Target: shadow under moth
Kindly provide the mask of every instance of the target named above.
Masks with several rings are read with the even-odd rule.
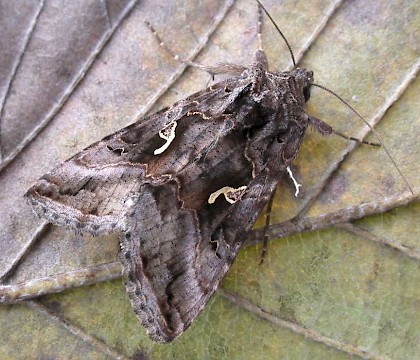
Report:
[[[230,73],[232,77],[212,85],[89,146],[38,180],[28,191],[26,196],[36,212],[52,223],[72,229],[79,233],[101,234],[119,230],[123,231],[120,241],[120,255],[126,278],[126,286],[134,311],[145,327],[151,339],[161,342],[170,342],[186,330],[202,310],[225,276],[258,216],[271,198],[280,180],[288,171],[300,148],[306,129],[311,126],[324,135],[335,132],[329,125],[307,114],[305,108],[313,81],[313,72],[295,66],[290,72],[269,72],[266,54],[261,49],[256,51],[254,61],[249,67],[227,64],[203,69],[216,73]]]

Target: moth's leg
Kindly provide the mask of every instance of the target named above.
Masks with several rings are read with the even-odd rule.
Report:
[[[310,116],[312,117],[308,117],[309,123],[322,135],[329,135],[333,133],[345,139],[357,142],[363,144],[374,146],[380,146],[380,144],[361,140],[350,136],[345,135],[334,129],[329,125],[323,121],[315,117]]]
[[[269,240],[268,233],[268,229],[270,225],[270,222],[272,207],[274,201],[275,191],[274,191],[269,200],[265,214],[265,221],[266,219],[265,226],[263,232],[263,246],[261,254],[261,257],[259,265],[262,265],[264,261],[268,248],[268,238]]]
[[[258,46],[259,50],[263,50],[262,43],[262,19],[263,15],[262,12],[262,8],[260,4],[258,4],[258,10],[257,29],[257,36]]]
[[[257,34],[258,49],[254,55],[254,61],[251,67],[251,75],[253,80],[251,92],[255,101],[257,102],[261,101],[262,97],[264,96],[264,92],[261,85],[262,85],[265,73],[268,69],[268,61],[265,53],[262,48],[262,36],[261,32],[262,24],[262,9],[260,4],[258,4]]]
[[[159,35],[152,25],[146,20],[145,23],[151,31],[156,38],[162,48],[172,56],[175,60],[185,64],[199,69],[208,72],[212,76],[217,74],[221,74],[240,75],[247,68],[240,65],[233,64],[229,63],[218,64],[213,66],[204,65],[193,62],[183,58],[173,52],[166,44]]]

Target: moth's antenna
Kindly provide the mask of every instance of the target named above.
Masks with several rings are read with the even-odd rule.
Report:
[[[261,50],[263,49],[262,44],[262,6],[258,6],[258,14],[257,31],[257,37],[259,50]]]
[[[334,96],[344,104],[364,122],[370,129],[374,134],[385,151],[387,155],[397,170],[409,189],[414,196],[414,192],[404,175],[397,165],[386,146],[384,144],[381,137],[378,132],[374,129],[364,117],[358,112],[346,101],[340,96],[333,91],[321,85],[314,83],[311,84],[314,86],[320,88],[326,91]]]
[[[292,60],[293,64],[293,67],[296,67],[296,63],[294,55],[290,45],[288,41],[282,32],[277,25],[274,20],[266,9],[259,0],[256,0],[259,5],[268,17],[285,42],[291,55]]]

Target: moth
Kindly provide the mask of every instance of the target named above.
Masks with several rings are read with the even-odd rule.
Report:
[[[311,126],[323,135],[334,132],[328,124],[307,114],[305,108],[314,81],[312,71],[297,67],[285,72],[270,72],[265,52],[260,49],[255,52],[254,62],[248,67],[233,65],[223,65],[213,68],[214,72],[228,72],[232,77],[214,84],[87,147],[38,180],[28,191],[26,196],[36,213],[53,223],[82,233],[99,234],[122,230],[123,234],[120,239],[120,256],[126,278],[125,286],[136,314],[153,340],[165,343],[170,342],[186,330],[205,306],[228,271],[253,225],[298,154],[306,129]]]

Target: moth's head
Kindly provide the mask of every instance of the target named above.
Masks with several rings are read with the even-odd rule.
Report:
[[[309,101],[310,95],[310,91],[313,81],[313,71],[305,69],[299,68],[294,68],[296,69],[292,70],[292,75],[293,75],[298,86],[302,91],[304,96],[305,102]]]

